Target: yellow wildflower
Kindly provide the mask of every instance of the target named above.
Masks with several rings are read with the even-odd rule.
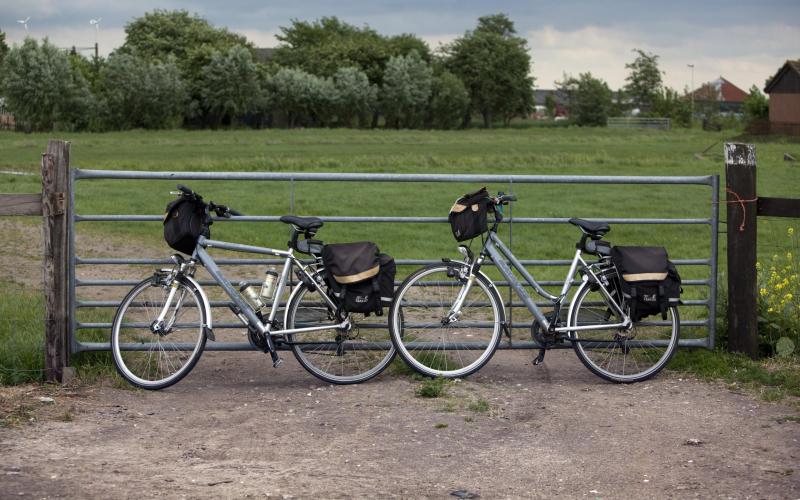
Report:
[[[787,231],[789,237],[791,237],[792,236],[794,232],[794,228],[793,227],[789,227]]]
[[[787,301],[791,301],[793,299],[793,295],[791,293],[787,293],[785,296],[785,298]]]
[[[759,292],[762,297],[765,297],[767,294],[768,293],[766,289],[765,288],[761,288]]]

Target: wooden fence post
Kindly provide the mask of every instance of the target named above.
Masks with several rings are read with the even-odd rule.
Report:
[[[46,154],[42,154],[42,210],[44,221],[44,275],[43,279],[45,307],[45,381],[56,382],[63,382],[65,373],[69,373],[69,343],[68,332],[69,324],[68,301],[68,233],[67,209],[69,182],[69,143],[64,141],[49,140]]]
[[[729,349],[735,352],[742,352],[755,359],[758,355],[757,322],[757,300],[756,251],[757,247],[756,172],[755,145],[749,144],[740,144],[726,143],[724,147],[726,176],[727,205],[728,321]]]

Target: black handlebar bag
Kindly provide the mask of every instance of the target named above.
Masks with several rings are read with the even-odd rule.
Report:
[[[167,204],[163,222],[164,228],[164,238],[168,245],[175,250],[189,255],[193,253],[200,236],[210,237],[209,225],[213,222],[206,212],[206,205],[202,202],[183,197],[181,197]]]
[[[448,219],[454,236],[457,241],[465,241],[476,237],[488,231],[488,226],[487,217],[490,201],[490,197],[486,188],[484,187],[475,192],[466,194],[456,200],[449,213]]]

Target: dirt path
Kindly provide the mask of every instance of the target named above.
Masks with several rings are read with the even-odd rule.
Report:
[[[538,497],[643,498],[800,498],[800,428],[796,411],[778,404],[755,402],[750,396],[728,391],[720,386],[663,375],[650,382],[630,386],[610,385],[588,373],[570,352],[551,353],[542,367],[531,367],[528,353],[502,352],[474,378],[449,385],[446,397],[428,400],[414,395],[419,382],[389,373],[361,386],[336,387],[320,384],[292,360],[273,370],[263,355],[252,353],[206,353],[195,371],[173,388],[153,393],[104,386],[73,389],[3,389],[5,411],[17,416],[17,425],[0,429],[0,497],[29,498],[71,497],[172,498],[310,497],[325,498],[373,497],[448,498],[454,490],[475,493],[484,498]],[[54,403],[39,402],[42,392],[50,392]]]
[[[544,366],[530,366],[531,352],[501,352],[475,377],[448,385],[446,397],[427,400],[414,395],[420,382],[388,373],[365,385],[338,387],[321,384],[290,358],[280,369],[272,369],[265,356],[255,353],[207,352],[191,375],[174,387],[155,393],[116,388],[108,384],[60,388],[31,386],[0,389],[0,498],[234,498],[251,497],[350,498],[355,497],[456,498],[450,493],[477,494],[484,498],[800,498],[800,425],[796,408],[759,401],[721,386],[664,375],[650,382],[628,386],[607,384],[588,372],[570,352],[549,353]],[[0,218],[0,231],[13,232],[24,247],[3,251],[0,278],[40,287],[39,226]],[[99,255],[115,255],[114,239],[100,243],[87,238],[78,242]],[[140,276],[141,268],[117,267],[115,275]],[[85,277],[103,277],[104,269],[84,267]],[[107,293],[97,288],[90,296]]]

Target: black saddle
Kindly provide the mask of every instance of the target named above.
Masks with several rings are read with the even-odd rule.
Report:
[[[316,217],[304,217],[288,215],[280,217],[280,221],[294,226],[302,230],[309,230],[314,231],[322,227],[324,223],[322,220]]]
[[[580,228],[583,232],[588,234],[593,237],[600,238],[610,231],[610,227],[608,223],[602,222],[593,222],[571,217],[568,222]]]

